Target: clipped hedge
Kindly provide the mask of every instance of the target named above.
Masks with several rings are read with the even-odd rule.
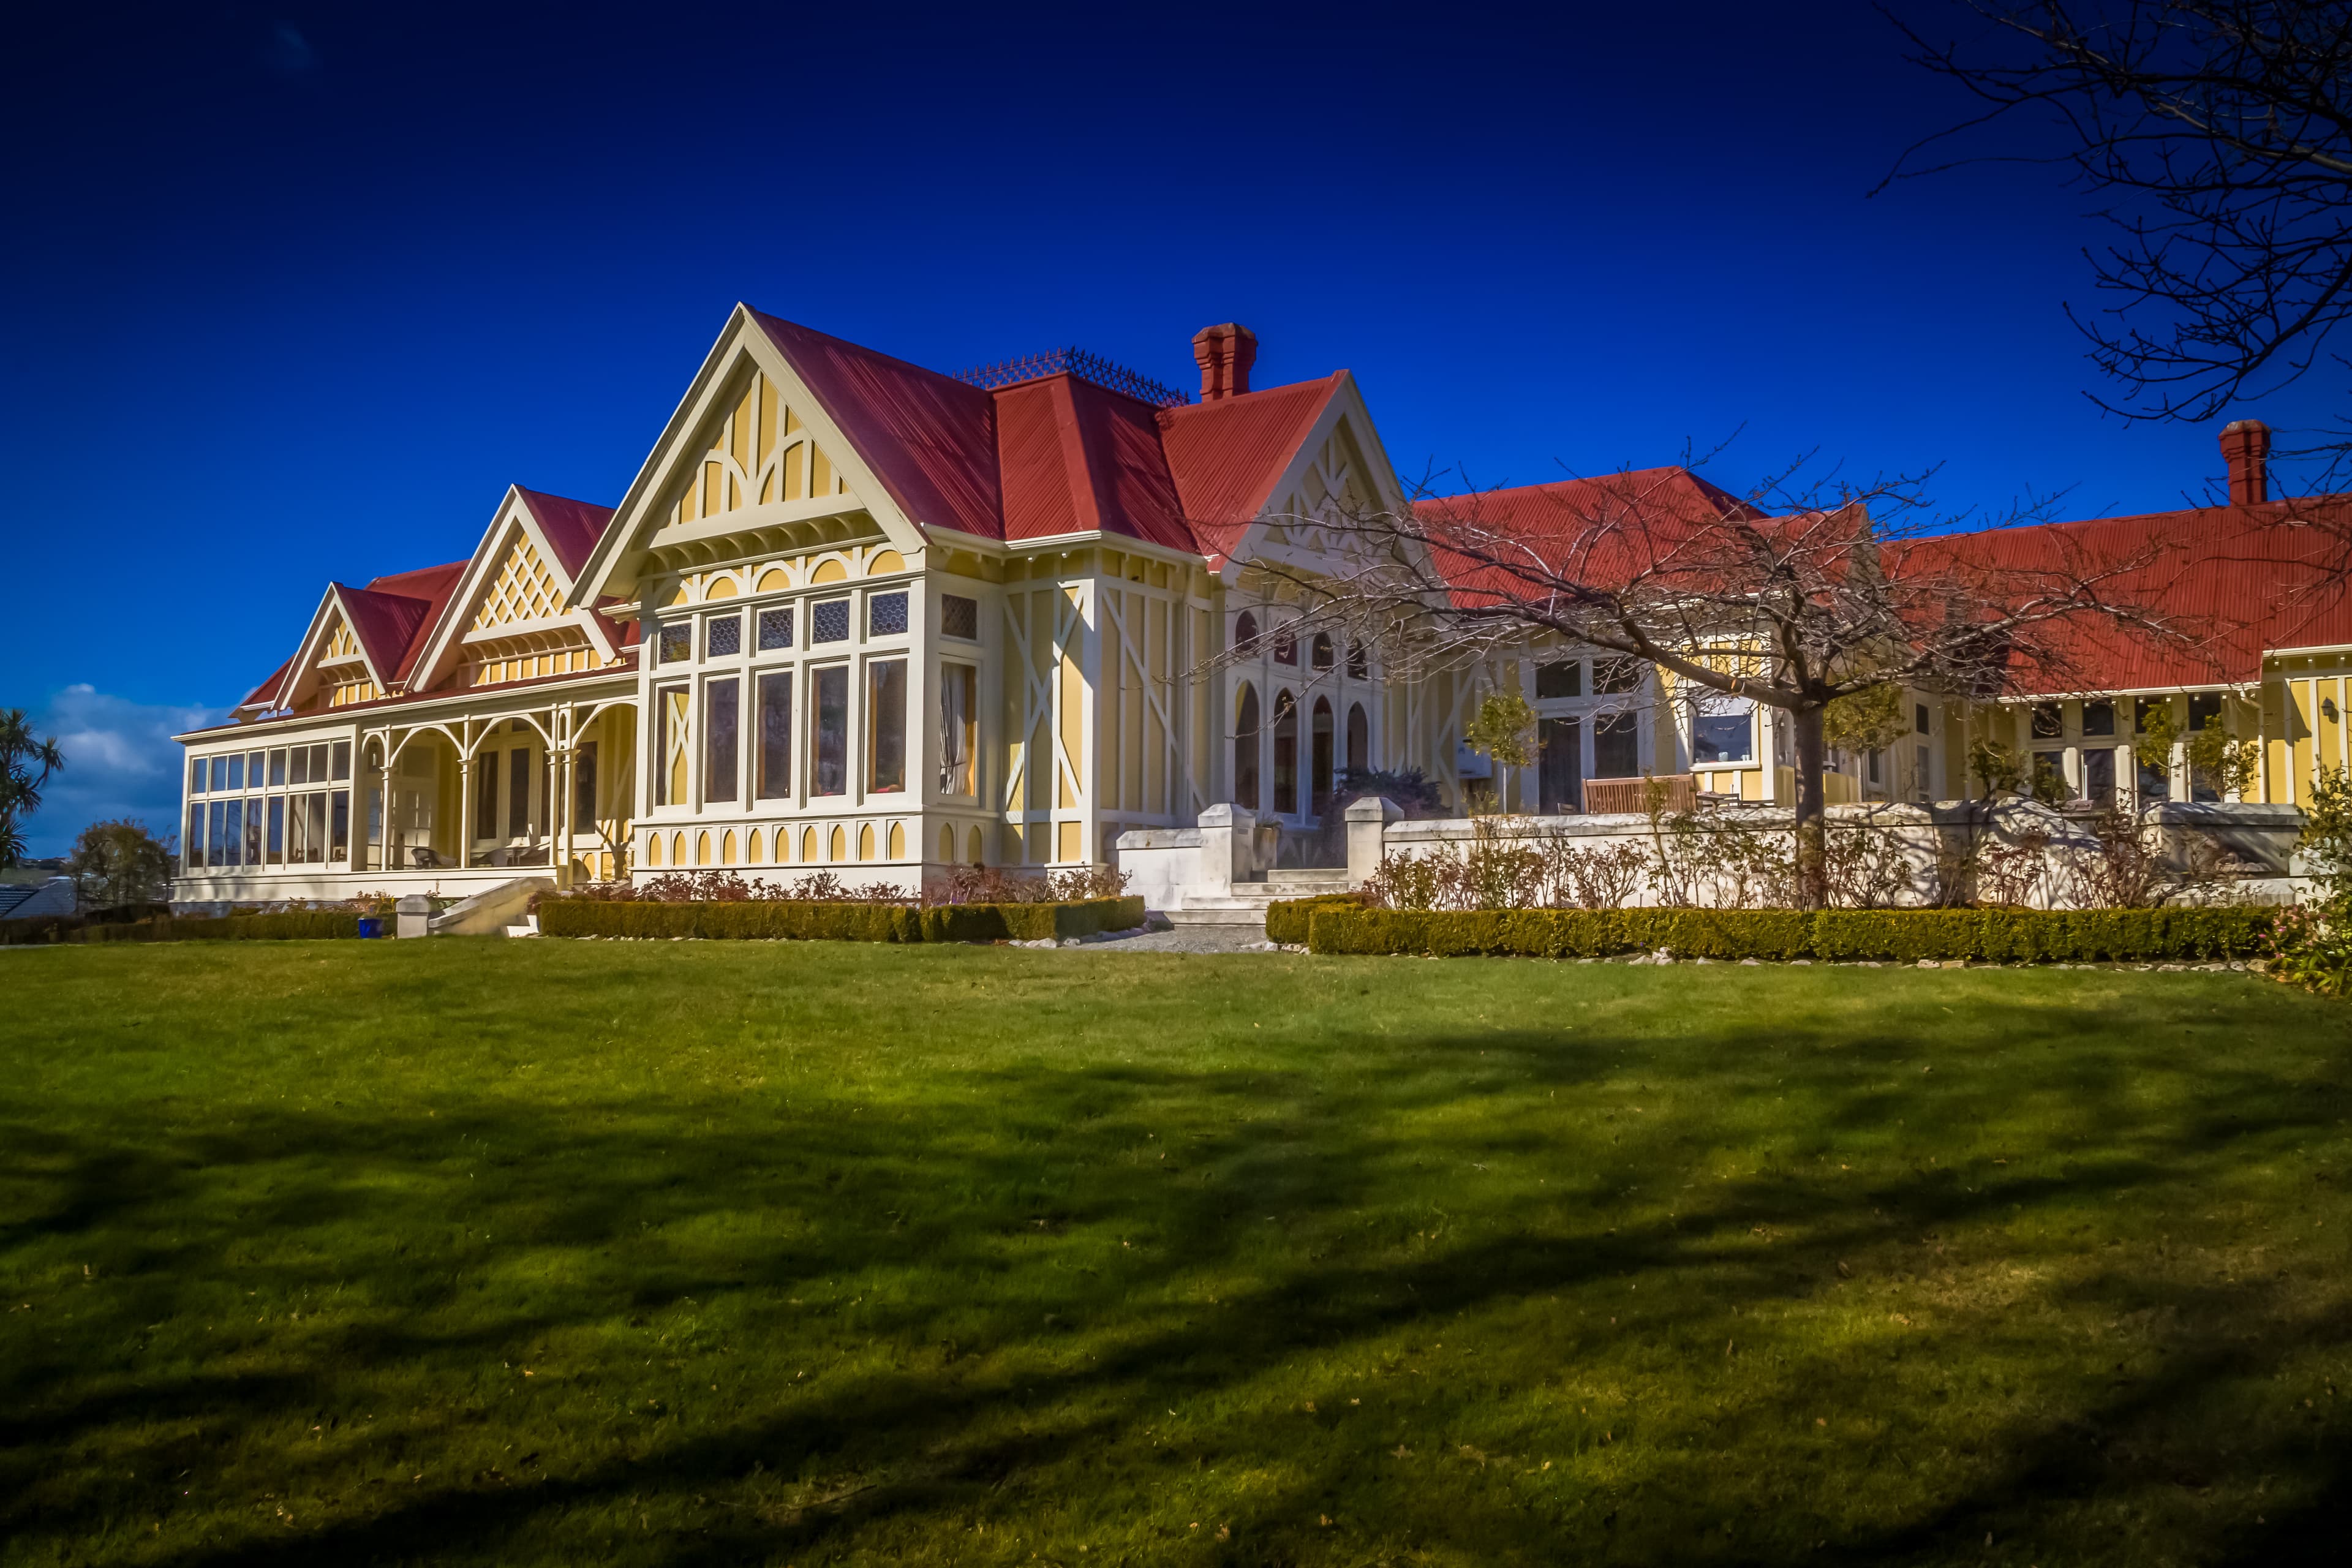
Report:
[[[1318,894],[1304,899],[1274,900],[1267,905],[1265,929],[1268,940],[1286,945],[1302,945],[1308,942],[1311,911],[1320,907],[1363,908],[1363,900],[1354,893]]]
[[[1580,958],[1664,950],[1680,957],[1892,961],[2136,962],[2242,958],[2259,953],[2273,916],[2266,909],[2042,910],[1689,910],[1409,911],[1338,908],[1326,904],[1308,910],[1308,946],[1318,953]]]
[[[222,917],[167,916],[129,922],[94,922],[81,916],[38,917],[27,920],[0,921],[0,944],[146,942],[214,941],[356,939],[360,916],[350,910],[296,910],[273,913],[253,913]]]
[[[942,905],[926,908],[878,903],[768,900],[736,902],[664,902],[542,899],[537,910],[541,935],[554,937],[701,938],[725,940],[822,940],[893,942],[982,942],[1013,940],[1064,939],[1131,928],[1144,923],[1144,901],[1139,896],[1057,903]]]

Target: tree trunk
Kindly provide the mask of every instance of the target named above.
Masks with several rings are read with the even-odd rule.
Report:
[[[1824,786],[1825,750],[1822,710],[1819,706],[1790,710],[1794,743],[1796,894],[1800,908],[1819,909],[1827,905],[1828,890]]]

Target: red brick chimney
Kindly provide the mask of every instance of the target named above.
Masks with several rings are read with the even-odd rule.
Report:
[[[1256,352],[1255,335],[1247,328],[1230,322],[1203,328],[1193,339],[1194,356],[1202,370],[1201,400],[1205,403],[1248,393],[1249,374]]]
[[[2231,504],[2237,505],[2259,504],[2267,500],[2267,459],[2272,436],[2267,425],[2258,420],[2238,420],[2226,425],[2220,437],[2221,448],[2227,465]]]

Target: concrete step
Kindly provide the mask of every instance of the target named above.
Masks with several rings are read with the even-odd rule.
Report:
[[[1166,918],[1177,927],[1196,926],[1244,927],[1263,931],[1265,921],[1264,904],[1236,904],[1220,907],[1197,907],[1166,911]]]
[[[506,925],[503,929],[504,935],[509,938],[536,938],[541,934],[534,921],[529,923],[512,924]]]
[[[1265,873],[1262,884],[1274,897],[1284,898],[1348,890],[1348,873],[1343,869],[1317,869],[1272,870]]]

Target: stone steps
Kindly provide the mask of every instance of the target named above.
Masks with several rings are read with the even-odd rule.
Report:
[[[1184,909],[1166,911],[1168,920],[1178,925],[1263,926],[1267,905],[1273,901],[1348,891],[1347,871],[1338,868],[1292,868],[1269,871],[1261,881],[1235,883],[1227,898],[1193,900]]]

